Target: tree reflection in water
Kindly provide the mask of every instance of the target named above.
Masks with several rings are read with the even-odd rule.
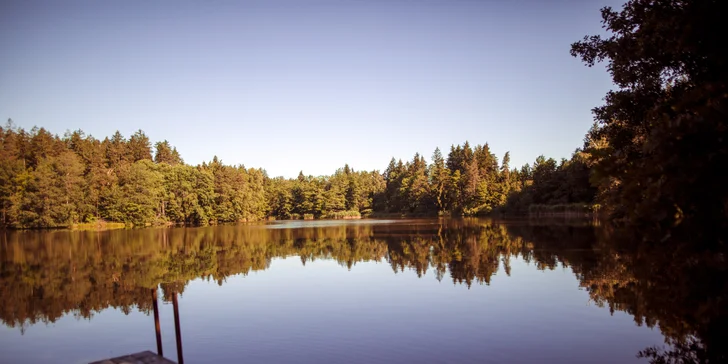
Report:
[[[395,272],[411,269],[421,276],[431,269],[439,281],[448,276],[455,284],[490,284],[492,276],[501,268],[510,276],[510,259],[520,258],[542,270],[563,266],[571,268],[596,305],[630,313],[638,325],[658,326],[665,337],[667,348],[647,348],[638,354],[656,363],[685,362],[727,362],[726,350],[721,339],[728,336],[725,254],[691,249],[691,245],[665,241],[653,244],[637,239],[639,234],[599,227],[532,222],[501,223],[477,219],[413,220],[387,224],[349,224],[272,230],[263,225],[246,225],[197,228],[149,229],[95,232],[45,231],[3,232],[0,248],[0,318],[6,326],[21,328],[39,322],[50,323],[69,313],[82,318],[90,318],[97,312],[112,307],[128,313],[134,308],[151,315],[153,300],[149,290],[161,284],[163,301],[170,302],[175,292],[182,293],[189,280],[201,278],[224,284],[227,277],[268,268],[273,257],[299,256],[303,264],[319,259],[332,259],[349,269],[360,261],[386,261]]]

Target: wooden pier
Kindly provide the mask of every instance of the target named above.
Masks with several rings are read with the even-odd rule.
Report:
[[[156,354],[150,351],[146,351],[137,353],[115,358],[107,359],[90,363],[91,364],[177,364],[172,361]]]

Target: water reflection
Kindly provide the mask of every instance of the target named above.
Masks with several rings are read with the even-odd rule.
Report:
[[[726,354],[720,339],[726,330],[726,276],[724,254],[691,253],[687,248],[675,253],[659,246],[633,243],[634,238],[608,229],[583,226],[524,223],[503,224],[485,220],[465,219],[461,220],[414,220],[369,224],[365,222],[285,225],[224,226],[201,228],[150,229],[99,232],[4,232],[0,252],[0,320],[9,327],[23,328],[38,322],[52,322],[67,314],[88,318],[111,306],[127,313],[137,309],[151,315],[154,300],[149,290],[161,284],[163,301],[168,302],[192,280],[198,278],[210,279],[222,286],[230,276],[268,268],[273,258],[298,256],[303,264],[320,259],[332,259],[349,269],[359,262],[384,261],[396,272],[413,269],[420,277],[432,270],[436,279],[465,285],[488,284],[499,269],[510,276],[512,259],[521,259],[545,271],[568,266],[576,275],[582,288],[588,291],[593,304],[632,315],[637,325],[659,327],[670,347],[665,353],[648,347],[640,354],[658,362],[725,361]]]

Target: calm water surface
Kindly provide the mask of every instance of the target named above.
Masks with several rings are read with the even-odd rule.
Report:
[[[525,223],[498,223],[486,220],[428,220],[315,221],[215,227],[127,230],[99,232],[4,232],[0,249],[0,363],[81,363],[146,350],[156,351],[152,305],[152,290],[158,286],[164,355],[176,360],[171,296],[178,292],[184,358],[187,363],[241,362],[256,363],[536,363],[611,363],[648,362],[635,356],[639,351],[654,345],[663,346],[666,340],[660,322],[652,312],[638,312],[637,303],[623,292],[641,284],[618,254],[606,250],[592,226],[536,226]]]

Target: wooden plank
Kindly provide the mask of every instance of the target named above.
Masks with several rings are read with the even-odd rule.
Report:
[[[156,354],[150,351],[138,352],[140,353],[131,354],[115,358],[100,360],[88,364],[177,364],[172,361]]]

